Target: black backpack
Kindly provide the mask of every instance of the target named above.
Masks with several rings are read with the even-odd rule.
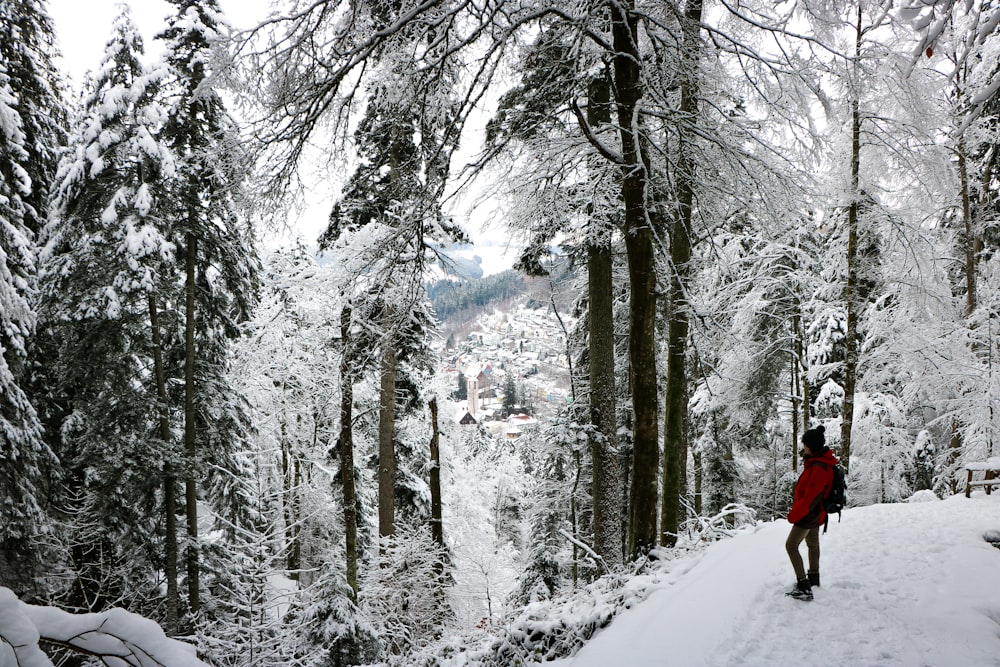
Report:
[[[829,515],[836,513],[840,522],[842,508],[845,507],[847,500],[847,493],[846,474],[844,468],[839,464],[833,467],[833,477],[830,489],[822,499],[823,510],[828,514],[824,526],[825,533],[829,522]]]

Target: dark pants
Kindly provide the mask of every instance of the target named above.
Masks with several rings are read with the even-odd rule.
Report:
[[[795,572],[797,580],[802,580],[808,578],[799,551],[799,545],[805,540],[808,552],[809,573],[819,574],[820,549],[819,538],[819,527],[809,529],[793,525],[786,542],[786,549]]]

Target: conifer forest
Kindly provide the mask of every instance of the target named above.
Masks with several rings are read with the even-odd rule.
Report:
[[[742,521],[784,519],[800,467],[800,435],[819,424],[847,472],[850,505],[896,503],[927,489],[942,497],[962,491],[965,464],[1000,455],[1000,180],[1000,1],[981,0],[276,0],[255,26],[236,29],[215,0],[171,0],[159,33],[145,40],[124,1],[79,91],[57,66],[59,35],[45,0],[0,0],[0,663],[22,665],[515,665],[539,655],[568,655],[585,629],[541,622],[559,600],[587,586],[621,587],[633,575]],[[559,321],[552,343],[568,379],[567,398],[539,411],[529,407],[513,368],[492,366],[500,413],[529,412],[534,425],[513,437],[491,432],[468,389],[471,325],[447,325],[473,303],[482,314],[513,307],[531,281],[531,307]],[[449,250],[469,241],[467,203],[489,201],[493,226],[517,248],[516,276],[464,277]],[[263,234],[297,224],[318,179],[335,191],[318,237],[270,248]]]

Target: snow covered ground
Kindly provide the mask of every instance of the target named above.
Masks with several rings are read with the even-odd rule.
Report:
[[[962,667],[1000,666],[1000,551],[983,538],[1000,541],[1000,492],[987,496],[980,490],[967,500],[962,494],[942,501],[921,496],[906,504],[882,505],[845,510],[841,523],[833,522],[822,539],[821,586],[812,602],[798,602],[784,595],[795,580],[783,546],[790,525],[783,521],[761,524],[755,529],[718,543],[692,557],[697,559],[682,576],[669,578],[643,602],[619,615],[573,658],[547,663],[564,667],[721,667],[725,666]]]

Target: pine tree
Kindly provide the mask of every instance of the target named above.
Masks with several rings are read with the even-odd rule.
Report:
[[[65,110],[61,83],[52,61],[56,54],[53,25],[42,0],[0,0],[0,351],[0,431],[6,441],[0,475],[0,525],[0,583],[5,582],[21,594],[34,580],[32,569],[42,557],[38,552],[38,539],[30,546],[27,540],[34,534],[45,532],[40,473],[55,460],[47,444],[42,442],[44,419],[38,401],[40,391],[29,388],[30,372],[38,355],[32,338],[36,315],[31,304],[36,262],[36,238],[45,220],[45,213],[60,148],[65,142]]]
[[[164,70],[146,71],[141,62],[144,45],[125,8],[116,20],[97,74],[92,79],[71,139],[71,150],[61,162],[51,221],[46,225],[41,282],[41,314],[48,338],[58,347],[58,362],[47,373],[52,394],[57,396],[62,413],[58,428],[66,492],[60,496],[67,539],[77,577],[69,604],[93,610],[137,594],[154,595],[153,573],[159,547],[154,532],[155,487],[148,483],[169,455],[164,438],[150,438],[160,398],[146,371],[153,358],[150,304],[173,288],[173,247],[164,224],[167,179],[174,175],[172,154],[155,138],[166,117],[155,99]]]
[[[42,428],[35,410],[25,391],[26,381],[27,344],[35,328],[35,313],[30,303],[32,282],[35,270],[35,253],[27,223],[32,182],[26,168],[30,156],[24,145],[26,138],[4,63],[0,61],[0,443],[0,546],[0,583],[22,594],[33,577],[29,540],[44,530],[44,517],[40,501],[42,468],[54,462],[52,452],[42,440]]]
[[[328,566],[324,568],[315,586],[308,591],[300,608],[293,609],[289,617],[295,621],[299,644],[294,649],[295,658],[311,657],[307,664],[319,667],[336,667],[369,663],[377,658],[380,644],[376,629],[372,623],[359,609],[353,600],[353,591],[339,572]]]
[[[427,338],[422,335],[433,323],[422,277],[433,244],[459,241],[463,236],[441,210],[440,200],[448,165],[443,159],[455,142],[450,126],[451,103],[447,77],[431,85],[420,80],[418,63],[410,61],[407,49],[413,46],[406,36],[401,36],[378,62],[378,77],[371,81],[369,101],[355,136],[360,148],[360,166],[348,180],[319,242],[322,248],[344,251],[350,293],[359,295],[354,314],[379,332],[377,363],[380,382],[379,417],[379,532],[383,537],[394,534],[397,480],[406,479],[406,472],[398,470],[397,449],[398,396],[416,394],[399,384],[406,382],[402,364],[411,359],[410,368],[416,370],[427,357]],[[372,22],[382,26],[397,8],[389,4],[373,8]],[[411,404],[411,409],[422,409],[422,399]],[[435,114],[425,115],[427,108],[434,108]]]
[[[205,463],[215,463],[214,471],[234,470],[234,447],[246,436],[250,419],[236,390],[224,382],[228,339],[238,334],[238,322],[248,316],[257,294],[259,268],[249,227],[241,212],[241,192],[246,160],[240,149],[235,125],[218,93],[208,83],[213,45],[218,39],[223,18],[215,0],[170,0],[177,11],[160,37],[165,43],[170,74],[166,99],[169,119],[160,135],[177,160],[177,174],[171,186],[173,198],[171,221],[178,258],[183,258],[184,309],[184,454],[186,461],[185,500],[189,546],[187,554],[188,601],[192,614],[200,611],[200,577],[198,527],[198,485],[205,472]],[[237,504],[226,508],[229,520],[238,522],[238,495],[214,500]],[[213,488],[224,490],[232,487],[222,482]]]
[[[12,98],[9,106],[19,115],[25,158],[21,168],[31,189],[22,196],[24,207],[24,226],[33,234],[38,234],[45,222],[46,210],[52,191],[61,147],[66,143],[67,112],[63,96],[63,85],[52,59],[56,54],[54,26],[47,12],[45,0],[0,0],[0,70],[6,74]]]

